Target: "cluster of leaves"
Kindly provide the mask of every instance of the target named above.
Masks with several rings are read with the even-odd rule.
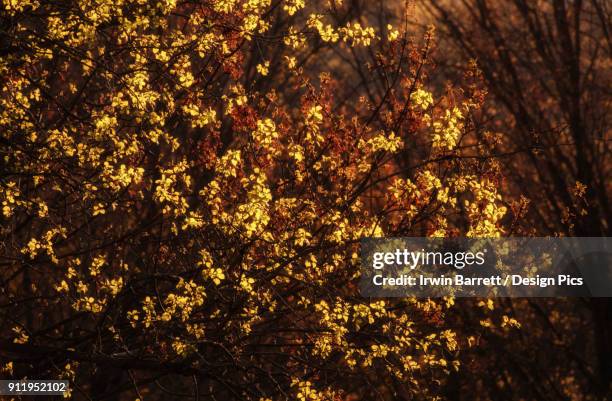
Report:
[[[10,32],[1,60],[0,133],[3,171],[0,177],[2,275],[0,288],[3,371],[16,377],[46,374],[71,379],[74,390],[96,395],[133,388],[139,397],[144,385],[171,375],[188,377],[198,393],[221,399],[330,399],[353,395],[385,399],[399,393],[429,398],[451,370],[460,369],[457,353],[461,344],[471,345],[472,337],[452,330],[444,321],[453,299],[392,302],[360,298],[357,292],[359,238],[371,236],[409,235],[493,237],[501,235],[501,218],[507,213],[498,194],[501,174],[470,134],[470,119],[483,100],[477,90],[450,90],[437,98],[425,87],[434,31],[417,42],[408,37],[407,24],[374,29],[366,19],[337,23],[345,7],[337,0],[318,7],[299,0],[208,0],[200,1],[86,0],[43,2],[33,1],[6,2],[3,19]],[[358,96],[359,86],[346,98],[332,74],[341,70],[347,54],[372,54],[370,70],[383,87],[380,95]],[[336,52],[335,67],[321,61],[323,52]]]

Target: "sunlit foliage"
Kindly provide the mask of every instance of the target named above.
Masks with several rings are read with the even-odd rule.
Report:
[[[359,238],[407,235],[496,237],[503,233],[501,220],[507,212],[497,192],[501,179],[496,164],[481,158],[488,151],[470,139],[470,117],[482,104],[472,92],[453,89],[433,95],[427,87],[428,56],[434,41],[432,29],[417,39],[410,37],[405,21],[380,31],[361,19],[340,23],[331,16],[344,6],[339,1],[313,6],[302,1],[238,0],[196,1],[80,0],[69,2],[9,2],[4,5],[11,28],[11,50],[1,57],[0,135],[2,140],[1,225],[3,263],[1,304],[18,305],[1,311],[11,324],[1,329],[15,353],[44,346],[54,349],[40,369],[80,384],[97,373],[95,363],[128,372],[117,380],[144,386],[154,374],[186,376],[188,383],[221,399],[336,399],[350,393],[383,398],[401,392],[429,399],[448,372],[461,368],[457,356],[461,344],[471,347],[470,337],[444,324],[454,300],[394,302],[364,299],[357,292]],[[330,66],[308,56],[322,49],[376,54],[371,73],[383,76],[386,87],[381,97],[340,99]],[[4,363],[17,376],[29,368],[18,358]],[[516,324],[506,317],[501,326]]]

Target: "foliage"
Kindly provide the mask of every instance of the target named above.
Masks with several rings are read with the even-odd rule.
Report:
[[[377,31],[363,18],[337,23],[343,4],[307,5],[302,1],[238,0],[195,1],[81,0],[64,2],[5,2],[3,20],[10,28],[7,50],[0,60],[2,83],[0,118],[2,146],[1,202],[2,271],[2,346],[12,356],[3,369],[15,377],[49,374],[72,380],[76,392],[99,396],[143,389],[153,381],[173,376],[172,389],[178,391],[193,384],[196,392],[220,399],[341,399],[352,394],[364,398],[433,397],[449,372],[459,368],[458,348],[473,344],[468,332],[459,333],[444,321],[454,303],[453,299],[396,302],[362,299],[357,292],[359,238],[380,235],[499,236],[506,211],[497,192],[501,181],[497,164],[486,157],[488,149],[473,140],[471,117],[482,105],[476,82],[466,91],[455,89],[434,96],[426,85],[434,33],[430,28],[422,40],[410,39],[406,21]],[[361,96],[358,84],[351,95],[331,76],[343,70],[353,54],[370,55],[369,71],[385,89],[379,95]],[[336,52],[335,65],[325,63],[328,52]]]

